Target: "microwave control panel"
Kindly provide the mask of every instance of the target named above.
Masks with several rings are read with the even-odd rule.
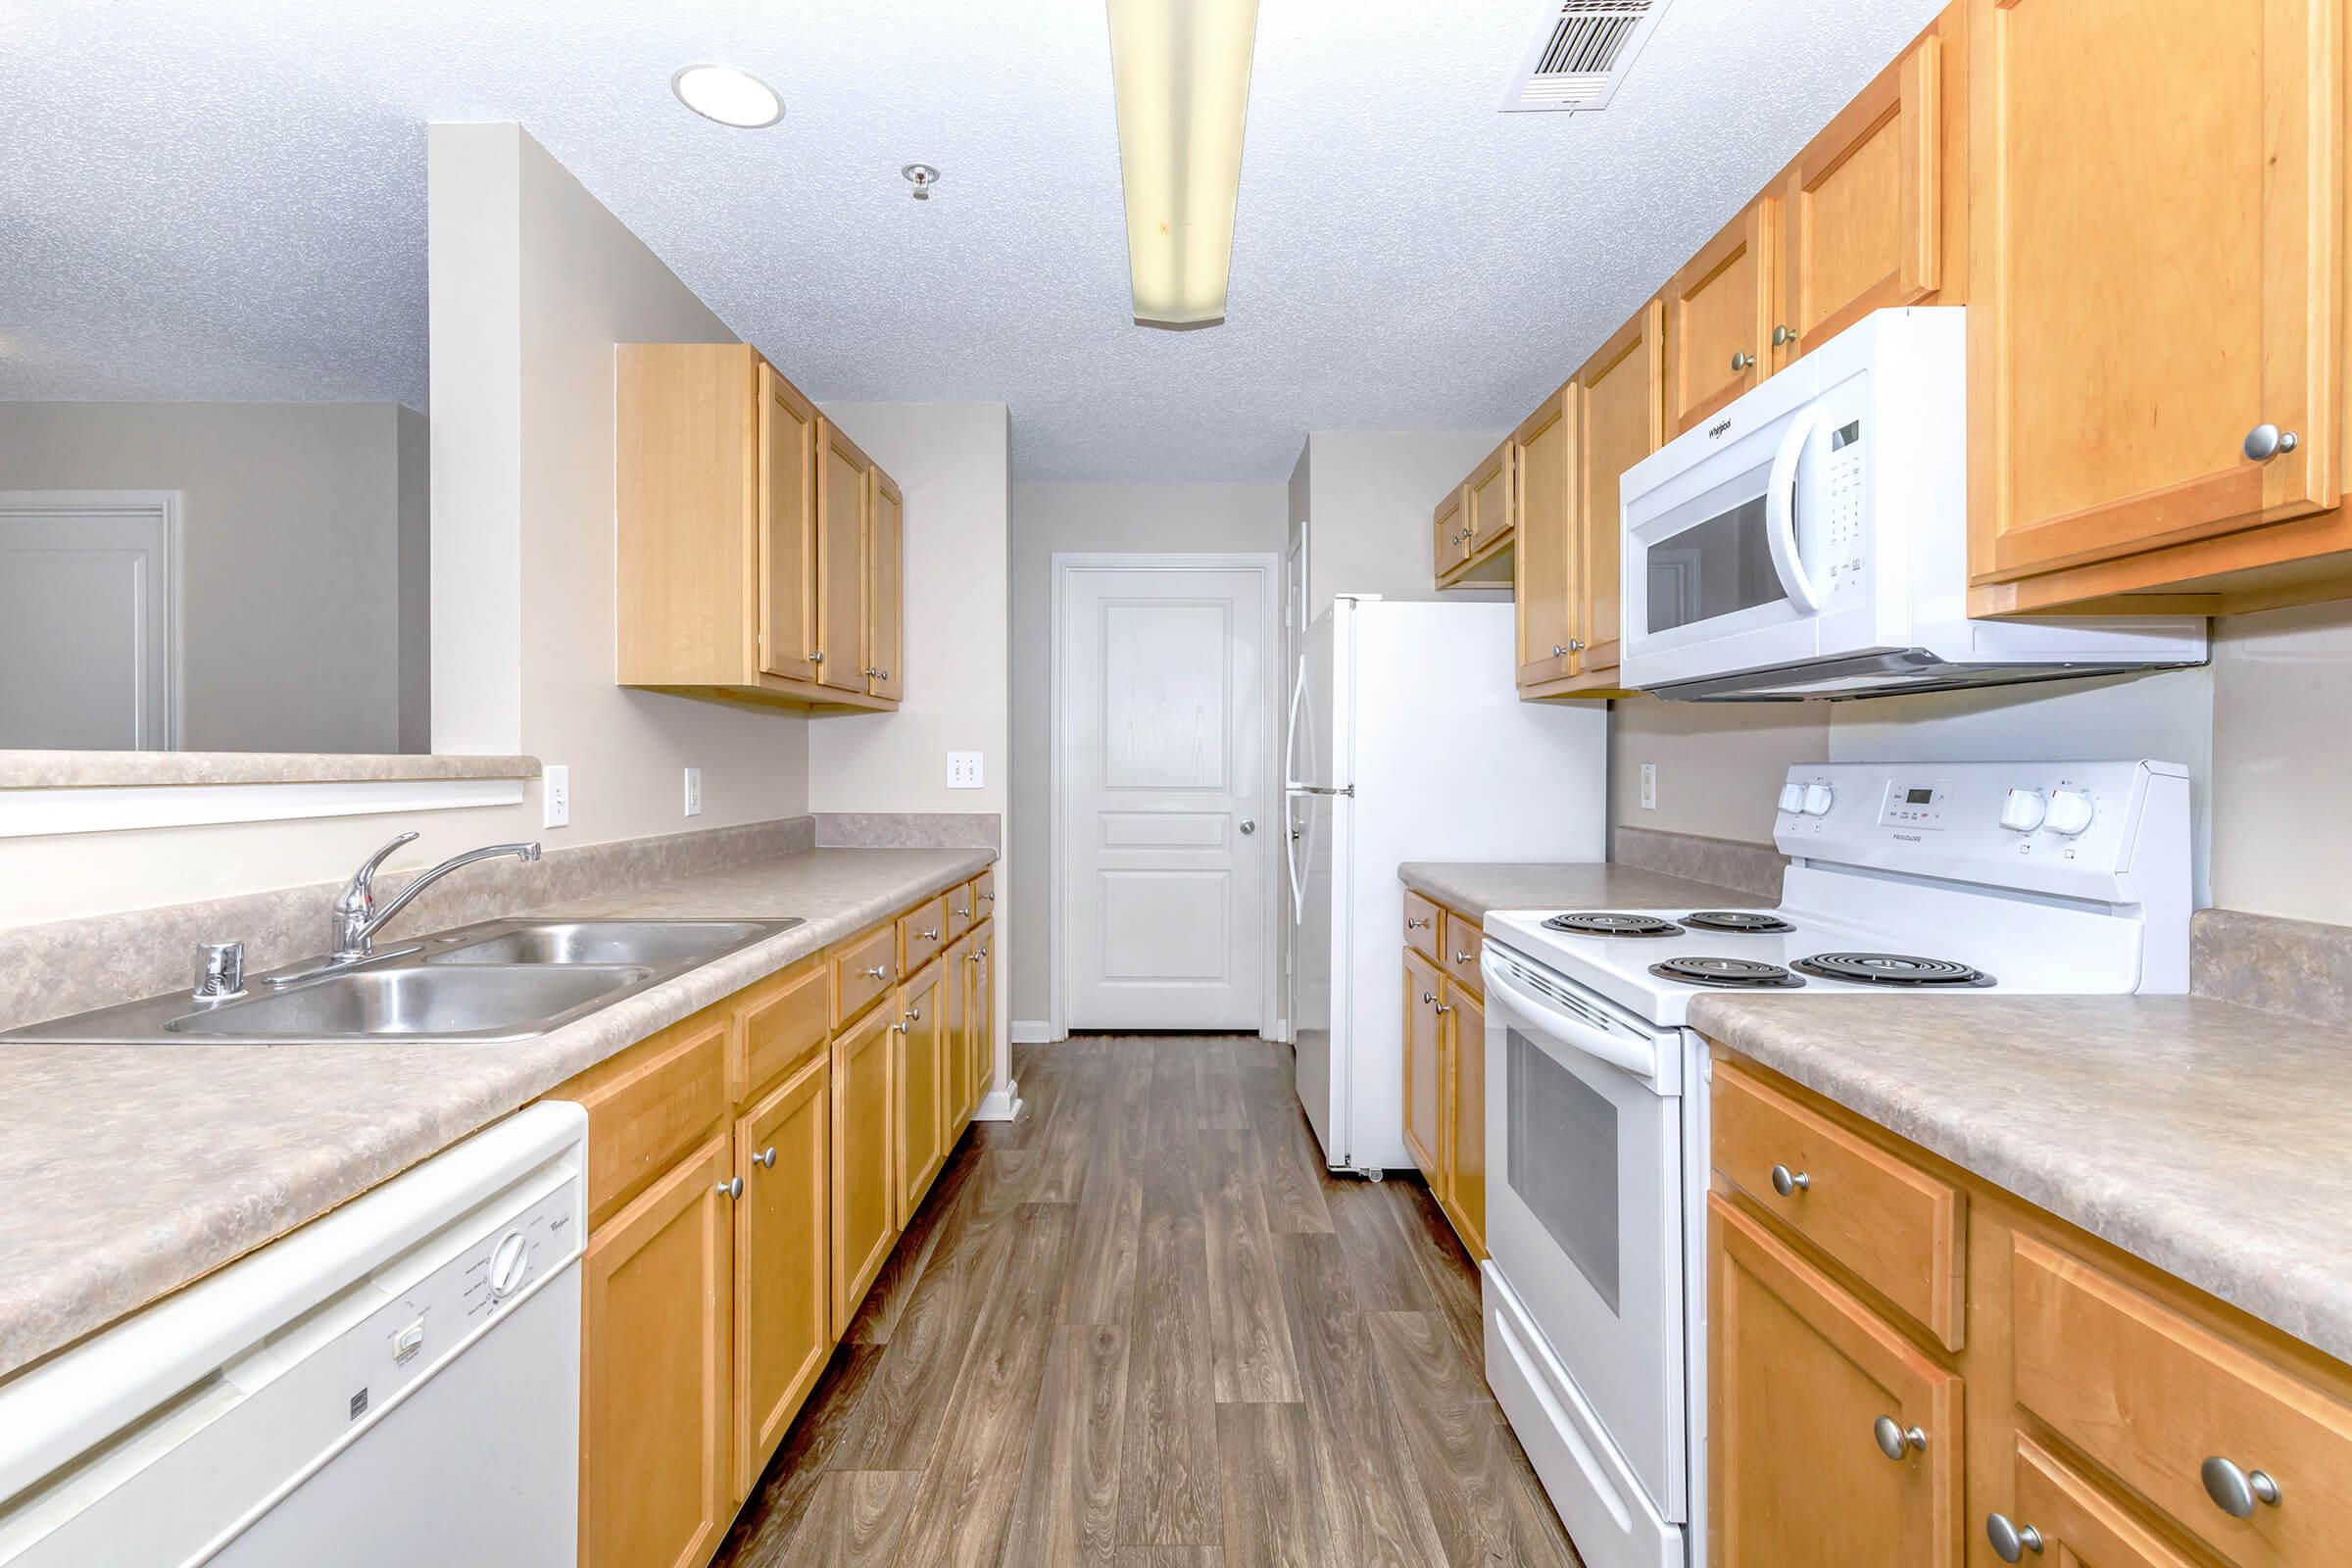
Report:
[[[1828,568],[1818,576],[1825,581],[1830,596],[1861,583],[1865,566],[1864,514],[1865,463],[1863,421],[1859,417],[1832,429],[1827,435],[1823,481],[1827,492],[1822,511],[1822,546]]]

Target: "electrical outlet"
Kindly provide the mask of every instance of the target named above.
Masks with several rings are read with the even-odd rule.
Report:
[[[684,777],[683,815],[690,817],[701,814],[703,809],[702,781],[700,767],[685,767]]]
[[[947,754],[948,768],[947,787],[951,789],[983,789],[983,754],[976,752],[951,752]]]
[[[549,829],[567,826],[569,822],[568,767],[561,763],[543,766],[542,783],[544,817],[543,826]]]
[[[1657,805],[1657,765],[1651,762],[1642,762],[1640,767],[1640,807],[1643,809],[1655,809]]]

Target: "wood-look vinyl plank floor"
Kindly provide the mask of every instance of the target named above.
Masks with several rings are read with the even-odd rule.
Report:
[[[1017,1123],[976,1125],[956,1149],[714,1559],[721,1568],[885,1564],[900,1568],[1574,1568],[1576,1555],[1483,1380],[1478,1276],[1425,1187],[1408,1177],[1377,1184],[1331,1176],[1292,1093],[1289,1049],[1243,1037],[1094,1037],[1014,1049],[1026,1108]]]

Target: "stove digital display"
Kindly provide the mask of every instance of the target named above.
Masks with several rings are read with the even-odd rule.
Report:
[[[1915,785],[1893,782],[1888,785],[1880,820],[1881,825],[1903,831],[1941,830],[1945,825],[1943,818],[1948,792],[1942,785]]]
[[[1905,794],[1906,805],[1921,806],[1931,804],[1934,798],[1933,788],[1913,788],[1907,790]]]

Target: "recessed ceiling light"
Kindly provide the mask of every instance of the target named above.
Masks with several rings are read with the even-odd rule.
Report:
[[[672,91],[686,107],[710,121],[737,128],[757,128],[772,125],[783,118],[785,108],[779,95],[763,81],[733,67],[699,63],[679,70],[671,78]]]

